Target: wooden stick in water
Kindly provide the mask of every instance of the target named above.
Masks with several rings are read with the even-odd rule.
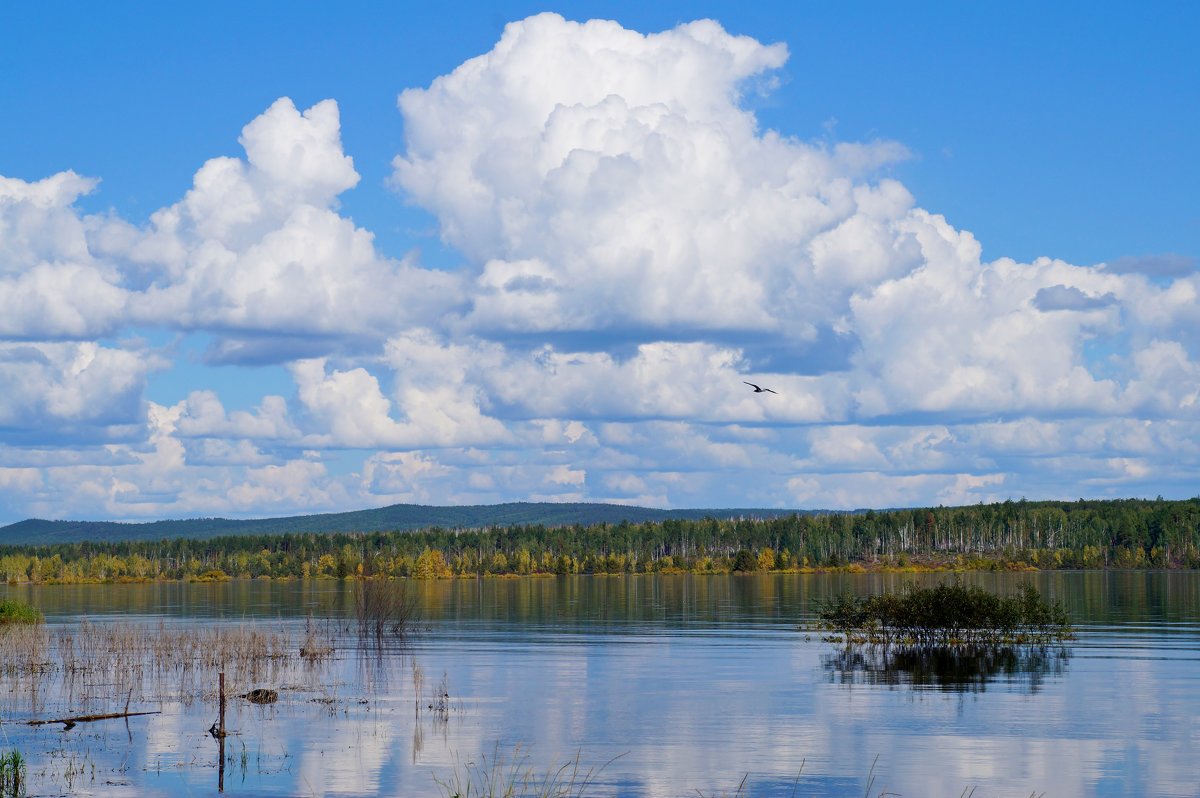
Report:
[[[150,711],[130,712],[126,712],[95,714],[71,717],[70,718],[35,720],[27,721],[27,725],[33,726],[60,723],[66,724],[64,730],[72,728],[76,723],[97,721],[101,720],[139,716],[153,714],[161,714],[161,711]]]

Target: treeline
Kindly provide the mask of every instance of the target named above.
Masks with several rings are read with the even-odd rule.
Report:
[[[439,578],[454,576],[605,573],[765,571],[847,567],[1076,568],[1200,568],[1200,500],[1138,500],[1059,502],[1006,502],[998,504],[728,520],[711,519],[565,526],[526,525],[471,531],[443,529],[365,533],[245,535],[196,540],[92,542],[0,547],[0,578],[10,582],[85,582],[165,579],[398,577]]]

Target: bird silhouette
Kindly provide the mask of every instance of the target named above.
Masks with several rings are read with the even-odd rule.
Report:
[[[743,381],[744,383],[754,388],[754,393],[769,392],[777,395],[777,392],[769,388],[763,388],[753,383]]]

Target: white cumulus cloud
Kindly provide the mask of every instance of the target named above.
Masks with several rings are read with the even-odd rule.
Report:
[[[895,142],[831,143],[762,127],[742,99],[787,63],[787,46],[735,35],[709,20],[646,35],[603,20],[579,23],[544,13],[508,25],[494,47],[419,88],[397,87],[404,140],[389,181],[399,196],[432,214],[442,238],[463,257],[452,268],[426,268],[415,254],[381,252],[374,235],[343,213],[340,203],[360,182],[334,99],[303,109],[282,97],[240,131],[244,156],[208,159],[172,203],[135,225],[114,210],[88,216],[76,203],[99,182],[67,171],[31,182],[0,176],[0,497],[26,514],[122,517],[315,511],[403,501],[480,503],[518,499],[634,501],[659,505],[850,507],[1132,493],[1191,495],[1200,472],[1200,280],[1193,257],[1178,254],[1117,258],[1094,267],[1045,258],[985,260],[977,238],[918,201],[888,170],[908,152]],[[187,383],[187,359],[206,346],[209,364],[241,363],[237,392],[195,379],[164,401],[156,371]],[[253,388],[262,363],[285,368],[295,390]],[[776,391],[754,394],[744,380]]]

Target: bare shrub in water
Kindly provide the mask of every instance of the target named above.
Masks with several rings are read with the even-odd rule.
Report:
[[[404,638],[410,633],[417,620],[416,597],[409,594],[406,583],[398,580],[377,578],[358,581],[355,590],[355,614],[361,638],[379,643],[387,637]]]

